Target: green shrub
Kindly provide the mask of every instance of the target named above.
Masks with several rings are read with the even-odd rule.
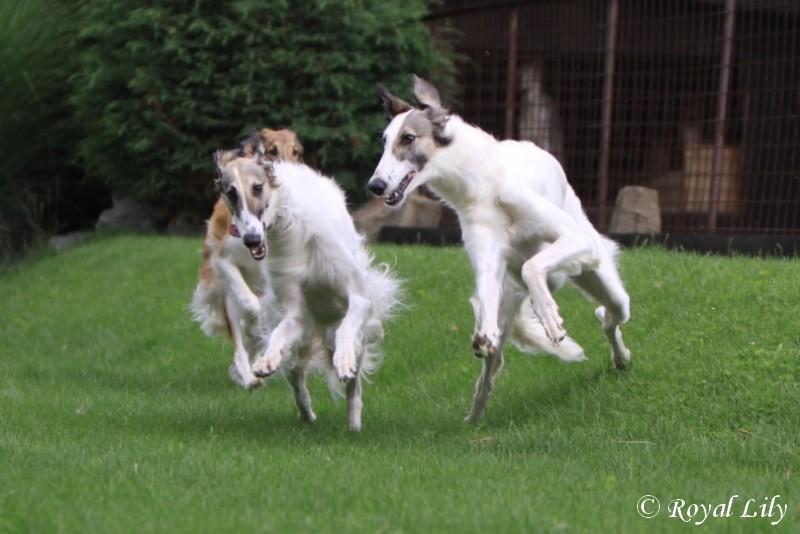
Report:
[[[380,80],[396,88],[407,86],[408,73],[435,74],[437,81],[448,83],[453,73],[450,56],[436,44],[422,19],[427,10],[424,0],[311,0],[298,3],[281,0],[222,2],[206,0],[168,0],[146,4],[138,0],[88,0],[81,9],[87,21],[78,39],[82,50],[80,71],[75,77],[75,103],[87,134],[79,150],[88,172],[101,178],[115,190],[177,209],[206,209],[210,199],[211,153],[214,148],[234,146],[252,127],[290,127],[296,130],[319,169],[334,176],[344,186],[359,196],[380,152],[379,134],[385,122],[373,86]]]
[[[76,30],[77,20],[73,10],[51,0],[3,0],[0,4],[0,130],[0,257],[4,257],[28,243],[42,232],[59,229],[59,216],[64,188],[73,186],[80,178],[71,162],[76,148],[77,131],[70,119],[68,78],[76,66],[70,44]]]

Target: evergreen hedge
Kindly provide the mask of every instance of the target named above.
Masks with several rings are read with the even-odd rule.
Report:
[[[81,131],[73,121],[68,100],[70,93],[67,80],[76,67],[71,42],[78,25],[74,10],[55,0],[1,0],[0,5],[0,131],[0,260],[10,255],[33,241],[37,236],[62,229],[62,215],[73,208],[65,193],[82,185],[81,173],[73,164],[77,140]]]
[[[308,0],[301,2],[270,0],[223,2],[207,0],[162,0],[154,3],[137,0],[88,0],[81,5],[84,27],[78,36],[81,67],[73,78],[73,101],[86,134],[80,145],[80,155],[88,173],[98,177],[114,189],[140,199],[179,209],[204,210],[211,200],[211,150],[234,145],[253,127],[289,127],[295,130],[317,166],[359,196],[381,150],[380,133],[386,123],[373,88],[379,80],[396,89],[407,87],[409,72],[432,76],[445,85],[452,79],[452,56],[434,39],[422,19],[427,10],[424,0]]]

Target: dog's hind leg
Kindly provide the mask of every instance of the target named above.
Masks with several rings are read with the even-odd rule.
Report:
[[[552,343],[547,336],[543,326],[533,311],[530,301],[526,299],[522,304],[512,327],[510,338],[515,347],[524,352],[541,352],[553,355],[565,362],[580,362],[586,360],[583,348],[567,335],[559,344]]]
[[[548,276],[552,271],[561,270],[569,273],[595,267],[598,261],[591,245],[577,234],[566,234],[536,254],[523,264],[521,275],[529,290],[533,312],[539,319],[544,328],[547,337],[555,344],[561,342],[566,336],[566,332],[563,326],[563,320],[560,316],[558,306],[551,293],[548,286]]]
[[[502,348],[489,355],[482,360],[483,365],[481,373],[478,378],[475,385],[475,391],[472,406],[469,413],[465,419],[466,422],[471,423],[477,422],[481,417],[494,387],[495,379],[498,372],[502,369],[504,362],[504,356]]]
[[[301,363],[287,373],[287,380],[292,388],[295,400],[301,419],[307,422],[313,422],[317,419],[312,408],[310,394],[308,390],[306,382],[307,370]]]
[[[612,258],[606,256],[597,269],[584,272],[572,279],[574,283],[594,300],[600,304],[595,313],[602,324],[603,331],[612,348],[612,360],[616,368],[622,369],[630,362],[631,356],[629,349],[624,345],[620,326],[628,321],[630,317],[630,299],[624,287]]]
[[[251,368],[250,358],[244,341],[243,324],[245,320],[244,315],[239,309],[238,304],[230,295],[225,295],[225,307],[232,340],[235,348],[233,364],[229,368],[229,375],[234,382],[246,389],[252,389],[263,385],[263,381],[254,375]]]
[[[350,289],[348,293],[348,307],[345,315],[335,333],[335,348],[333,358],[333,365],[340,380],[354,379],[357,375],[360,362],[358,355],[363,351],[363,329],[370,310],[370,301],[354,290]]]
[[[469,423],[473,423],[478,421],[482,415],[494,387],[497,374],[502,368],[504,363],[504,354],[502,349],[514,323],[522,299],[520,294],[510,289],[506,283],[501,298],[500,314],[498,323],[501,333],[496,351],[483,359],[483,367],[475,385],[475,391],[472,406],[469,413],[464,420]]]
[[[351,430],[356,431],[360,431],[361,427],[361,418],[363,405],[362,398],[362,389],[360,373],[354,378],[347,381],[346,389],[348,416],[348,425]]]

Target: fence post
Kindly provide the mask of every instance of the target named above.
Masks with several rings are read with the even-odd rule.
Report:
[[[619,0],[609,0],[606,25],[604,80],[602,100],[601,137],[601,147],[598,174],[598,206],[597,227],[601,232],[606,230],[607,220],[608,175],[610,156],[610,148],[612,124],[613,97],[617,33]]]
[[[727,114],[727,101],[729,86],[735,14],[735,0],[726,0],[725,5],[723,39],[719,84],[717,99],[717,109],[711,173],[712,182],[710,195],[707,226],[710,233],[716,233],[721,189],[721,179],[722,157],[724,146],[724,137]]]
[[[505,110],[505,133],[504,138],[509,139],[514,136],[514,124],[516,101],[516,97],[518,50],[518,31],[519,7],[513,7],[510,12],[509,17],[509,49],[507,71],[506,103]]]

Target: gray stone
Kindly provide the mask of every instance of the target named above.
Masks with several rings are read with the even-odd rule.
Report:
[[[206,222],[190,214],[179,214],[170,221],[166,228],[166,233],[170,235],[191,237],[202,236],[206,233]]]
[[[661,215],[659,205],[658,190],[637,186],[626,186],[619,191],[609,227],[609,232],[613,234],[659,234],[661,230]]]
[[[89,231],[77,231],[71,233],[53,236],[48,241],[49,246],[58,252],[61,252],[70,249],[83,242],[93,235],[93,232]]]
[[[96,230],[132,232],[154,232],[158,227],[158,221],[163,217],[158,209],[130,198],[113,195],[112,200],[112,207],[101,213],[95,226]]]
[[[419,194],[412,194],[405,202],[397,225],[401,227],[434,228],[438,226],[442,212],[441,201],[434,200]]]
[[[381,228],[385,225],[395,225],[399,219],[401,214],[401,210],[386,206],[382,198],[374,198],[369,201],[354,211],[352,215],[356,229],[359,233],[363,234],[368,241],[373,242],[376,240]]]
[[[361,233],[371,242],[375,241],[382,227],[387,226],[412,227],[437,227],[441,218],[442,211],[441,202],[434,200],[413,192],[400,208],[388,207],[381,198],[374,198],[355,210],[352,214],[356,229]]]

